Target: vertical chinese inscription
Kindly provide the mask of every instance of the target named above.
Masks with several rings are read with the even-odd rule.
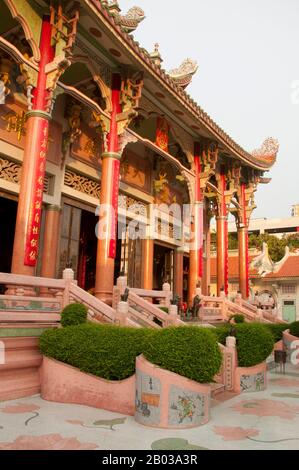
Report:
[[[28,266],[36,266],[38,253],[38,244],[41,222],[41,217],[43,194],[44,181],[46,165],[46,155],[48,144],[48,133],[49,127],[47,121],[44,121],[41,130],[42,135],[39,152],[36,164],[35,173],[35,184],[33,196],[31,203],[29,219],[26,240],[26,246],[24,264]]]
[[[108,256],[114,259],[116,256],[116,238],[117,234],[116,232],[117,228],[118,214],[118,192],[119,188],[120,168],[120,160],[113,160],[113,178],[112,203],[113,216],[112,220],[111,233],[109,244],[109,252]]]

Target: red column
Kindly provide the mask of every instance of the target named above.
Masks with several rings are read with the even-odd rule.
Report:
[[[44,231],[43,250],[42,254],[41,277],[54,278],[56,277],[56,264],[59,241],[59,231],[60,225],[61,207],[53,205],[46,206],[45,215],[45,226]]]
[[[224,288],[225,293],[228,294],[228,232],[227,211],[225,199],[226,179],[223,171],[220,176],[220,183],[219,187],[221,194],[221,200],[219,204],[218,211],[218,216],[216,217],[217,231],[217,295],[220,295],[221,288]]]
[[[242,182],[241,187],[242,218],[239,222],[238,229],[239,257],[239,288],[241,292],[244,299],[247,299],[249,296],[249,268],[248,245],[248,223],[246,209],[246,196],[245,192],[246,186]]]
[[[198,143],[195,143],[194,153],[195,175],[195,199],[193,211],[194,221],[192,226],[193,234],[193,240],[192,245],[190,248],[190,260],[189,275],[188,298],[189,305],[192,303],[195,292],[198,282],[201,282],[202,278],[202,254],[203,232],[203,207],[202,192],[200,186],[200,175],[201,171],[200,154],[200,147]]]
[[[100,207],[99,229],[98,234],[97,257],[95,292],[96,297],[107,303],[112,303],[112,296],[114,280],[114,262],[116,254],[116,246],[118,207],[119,176],[120,172],[120,160],[119,147],[116,115],[121,112],[120,99],[121,76],[114,73],[112,87],[112,108],[110,128],[110,132],[108,138],[108,151],[102,154],[102,167],[101,184]],[[103,222],[104,218],[106,229],[104,235],[100,233]]]
[[[180,296],[180,297],[183,301],[183,263],[184,253],[183,248],[176,248],[174,258],[174,293]]]
[[[12,272],[20,274],[34,275],[37,261],[40,230],[44,180],[46,165],[46,159],[48,143],[49,121],[50,115],[46,113],[48,94],[46,88],[46,78],[45,66],[54,59],[54,51],[51,45],[51,25],[48,17],[44,17],[42,27],[40,43],[41,58],[38,76],[37,87],[33,92],[33,110],[27,113],[28,118],[22,168],[22,173],[18,206],[12,263]]]
[[[210,220],[207,207],[205,207],[204,214],[204,223],[205,245],[205,253],[203,259],[203,274],[202,291],[204,295],[210,295],[210,286],[211,282],[210,275],[210,241],[211,237],[210,232]]]
[[[151,290],[153,289],[153,271],[154,249],[154,240],[148,235],[142,242],[142,247],[143,245],[142,252],[143,257],[142,264],[142,274],[143,280],[142,284],[144,289]]]

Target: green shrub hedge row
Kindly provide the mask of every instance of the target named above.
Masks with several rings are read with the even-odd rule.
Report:
[[[266,328],[271,332],[274,338],[274,341],[277,342],[281,340],[283,335],[283,331],[284,331],[290,327],[290,325],[283,323],[279,323],[271,324],[273,323],[268,323],[264,325],[266,326]]]
[[[233,327],[236,338],[236,344],[238,359],[238,365],[241,367],[248,367],[253,366],[262,362],[271,354],[275,343],[273,334],[266,325],[258,323],[241,323],[235,325]],[[232,334],[230,325],[226,325],[211,330],[217,338],[217,339],[221,344],[225,345],[226,337]]]
[[[222,356],[215,337],[211,331],[206,328],[192,327],[174,327],[162,329],[151,336],[150,341],[146,341],[143,352],[146,359],[164,369],[178,373],[183,376],[201,383],[206,383],[211,382],[221,367],[222,360]]]
[[[190,326],[157,330],[127,328],[110,325],[103,325],[86,324],[54,330],[48,330],[40,336],[40,349],[44,355],[58,360],[78,368],[82,371],[110,380],[120,380],[132,376],[135,371],[135,359],[139,354],[144,353],[146,358],[157,365],[199,382],[210,382],[221,366],[221,356],[215,336],[207,329]]]
[[[151,362],[162,368],[169,370],[201,383],[211,382],[221,367],[221,355],[217,342],[224,344],[227,336],[232,333],[230,324],[211,329],[189,326],[165,328],[160,330],[125,328],[112,325],[96,325],[87,323],[60,329],[48,330],[40,336],[40,349],[43,354],[78,368],[82,371],[110,380],[120,380],[129,377],[135,373],[135,357],[142,353]],[[242,323],[234,325],[234,333],[236,337],[238,360],[239,365],[245,367],[253,366],[264,361],[272,352],[276,339],[281,337],[282,331],[289,326],[254,323]]]
[[[238,361],[238,365],[241,367],[249,367],[260,363],[266,360],[273,350],[275,342],[272,333],[262,324],[256,324],[238,324],[236,330],[236,342]]]
[[[291,323],[289,326],[290,333],[294,336],[299,337],[299,321],[294,321],[296,322]]]
[[[66,328],[48,330],[41,335],[40,340],[40,347],[42,354],[78,368],[82,371],[110,380],[119,380],[127,378],[134,374],[135,370],[135,358],[143,352],[146,337],[152,334],[152,330],[148,329],[127,328],[110,325],[83,324],[76,326],[70,326]]]

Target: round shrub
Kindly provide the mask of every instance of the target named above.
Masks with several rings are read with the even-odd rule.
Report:
[[[289,325],[290,334],[294,336],[299,337],[299,321],[296,321],[294,322]],[[287,327],[286,328],[287,330]]]
[[[248,367],[256,365],[266,360],[266,359],[272,352],[274,345],[274,340],[273,336],[266,326],[259,324],[247,324],[245,323],[237,325],[236,330],[238,365],[241,367]]]
[[[86,306],[82,304],[78,303],[74,303],[66,306],[63,310],[61,314],[61,324],[63,327],[82,324],[86,323],[88,310]]]
[[[222,362],[222,356],[218,346],[216,337],[209,329],[196,327],[172,327],[163,329],[155,332],[144,345],[143,353],[146,359],[152,363],[160,367],[201,383],[206,383],[211,382],[219,370]]]
[[[144,342],[147,336],[152,335],[152,330],[148,329],[138,329],[121,327],[110,325],[83,324],[78,326],[70,326],[66,328],[48,330],[41,335],[40,340],[40,351],[46,356],[60,361],[75,367],[84,372],[90,373],[96,376],[110,380],[119,380],[127,378],[133,375],[135,371],[135,357],[142,353]]]
[[[235,314],[230,317],[230,321],[233,320],[236,324],[243,323],[245,322],[245,318],[243,314]]]

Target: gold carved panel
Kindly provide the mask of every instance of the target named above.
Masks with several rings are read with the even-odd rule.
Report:
[[[137,187],[147,192],[150,192],[151,168],[150,162],[140,157],[140,156],[129,150],[125,150],[122,158],[121,167],[121,177],[123,181],[129,184]]]

